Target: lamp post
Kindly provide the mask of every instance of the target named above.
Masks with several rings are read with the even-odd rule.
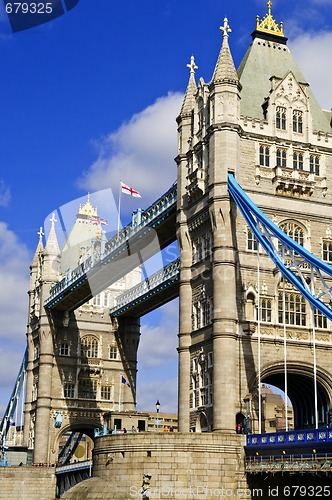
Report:
[[[158,416],[160,407],[160,403],[158,399],[155,406],[156,406],[157,415],[156,424],[156,431],[159,432],[159,421]]]

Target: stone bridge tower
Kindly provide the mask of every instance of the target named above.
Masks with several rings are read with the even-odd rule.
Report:
[[[114,304],[115,296],[140,281],[140,270],[134,271],[74,311],[62,311],[47,313],[43,304],[50,294],[51,285],[58,282],[91,253],[91,240],[98,243],[103,237],[100,224],[95,225],[90,222],[99,217],[96,209],[92,207],[89,196],[87,202],[80,208],[74,225],[61,251],[58,243],[54,213],[51,219],[51,227],[44,247],[42,230],[37,248],[30,268],[29,317],[27,337],[28,353],[27,383],[24,432],[26,445],[34,450],[34,463],[55,463],[58,458],[60,436],[69,431],[80,431],[92,437],[94,428],[103,426],[102,416],[105,411],[135,410],[136,390],[137,352],[140,330],[139,320],[127,318],[115,323],[111,321],[109,310]],[[55,426],[56,414],[62,423],[60,427]]]
[[[178,217],[177,232],[181,257],[179,351],[179,424],[181,430],[235,432],[238,421],[258,431],[259,412],[263,413],[258,394],[258,383],[263,382],[284,389],[286,384],[293,407],[296,427],[313,426],[315,421],[314,398],[316,385],[319,422],[324,422],[332,399],[330,322],[316,311],[313,322],[310,308],[303,297],[284,280],[271,260],[261,249],[257,253],[257,242],[229,195],[227,184],[228,172],[233,173],[238,182],[253,200],[283,231],[321,259],[332,263],[331,203],[332,199],[332,142],[331,113],[322,110],[288,49],[282,23],[277,24],[272,16],[270,0],[267,14],[263,20],[257,19],[250,46],[237,71],[229,47],[230,26],[226,18],[222,27],[222,46],[211,81],[207,84],[201,77],[197,85],[195,79],[196,62],[191,58],[189,82],[178,119]],[[286,338],[286,357],[283,352]]]

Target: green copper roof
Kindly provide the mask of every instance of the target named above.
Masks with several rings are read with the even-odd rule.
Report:
[[[270,78],[274,76],[282,79],[291,71],[296,79],[300,83],[306,83],[306,81],[297,65],[288,48],[284,43],[279,43],[256,37],[251,44],[238,69],[239,80],[242,86],[241,99],[241,115],[253,118],[262,119],[264,118],[263,110],[262,106],[266,98],[269,97],[271,86]],[[330,115],[321,109],[310,88],[308,88],[308,93],[314,131],[331,132]]]

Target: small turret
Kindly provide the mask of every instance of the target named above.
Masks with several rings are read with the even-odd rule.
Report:
[[[227,17],[224,20],[224,25],[219,28],[223,33],[223,40],[222,45],[216,65],[212,79],[211,83],[214,84],[226,82],[238,84],[239,81],[238,76],[230,50],[228,42],[229,34],[232,30],[229,26]]]

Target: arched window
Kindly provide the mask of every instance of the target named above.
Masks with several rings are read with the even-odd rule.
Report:
[[[280,149],[278,148],[276,152],[276,166],[285,168],[287,165],[287,151],[284,149]]]
[[[303,155],[302,153],[294,152],[293,155],[293,168],[294,170],[298,169],[299,170],[303,170]]]
[[[286,130],[286,108],[279,106],[278,106],[276,110],[276,128],[279,129]]]
[[[304,242],[304,233],[303,228],[296,223],[296,222],[289,221],[283,223],[279,226],[282,231],[291,238],[302,246],[303,246]]]
[[[293,113],[293,132],[296,132],[301,134],[303,131],[303,112],[298,110],[294,110]]]
[[[97,358],[98,356],[98,340],[94,337],[90,336],[86,336],[81,339],[81,356],[89,358]]]
[[[261,321],[266,322],[271,322],[272,320],[272,300],[267,298],[263,298],[262,300],[261,298],[261,309],[260,313],[261,317]]]

